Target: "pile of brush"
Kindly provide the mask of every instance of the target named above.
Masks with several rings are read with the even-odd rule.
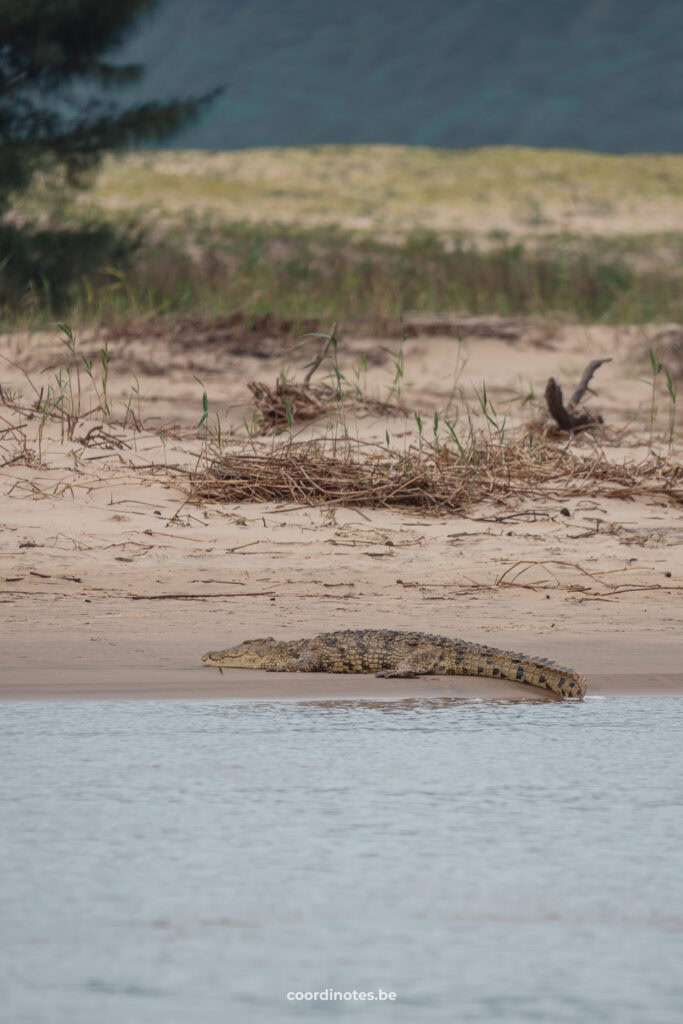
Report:
[[[315,384],[305,381],[300,384],[281,375],[273,387],[259,382],[250,382],[248,386],[254,398],[255,418],[260,433],[268,434],[279,433],[325,417],[341,415],[345,411],[352,411],[356,414],[394,415],[402,411],[397,405],[370,398],[348,387],[336,386],[327,383]]]
[[[539,440],[531,446],[528,439],[499,444],[483,439],[462,450],[443,445],[428,445],[398,451],[374,444],[328,442],[287,442],[261,454],[251,446],[223,455],[193,479],[190,498],[196,502],[289,502],[300,505],[321,504],[416,509],[432,513],[461,511],[485,500],[509,505],[540,497],[561,500],[578,496],[628,498],[634,495],[660,496],[683,504],[683,467],[654,457],[638,463],[612,463],[597,449],[590,455],[574,454]]]

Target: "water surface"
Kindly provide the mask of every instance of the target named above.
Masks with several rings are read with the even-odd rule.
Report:
[[[512,1022],[678,1024],[683,1016],[683,794],[681,782],[682,699],[661,698],[589,698],[583,704],[432,700],[330,703],[182,701],[9,702],[1,706],[0,785],[2,792],[0,947],[4,1018],[14,1024],[220,1024],[303,1020]],[[395,1002],[299,1003],[287,999],[288,992],[396,992]]]

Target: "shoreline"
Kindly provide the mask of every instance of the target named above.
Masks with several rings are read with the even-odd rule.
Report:
[[[504,680],[463,676],[422,677],[415,679],[378,679],[374,676],[313,673],[269,673],[257,670],[216,672],[205,669],[123,669],[93,672],[84,668],[64,669],[7,669],[0,679],[0,701],[131,700],[179,700],[210,699],[244,701],[347,701],[370,700],[387,701],[428,698],[546,701],[564,702],[547,690]],[[683,696],[683,672],[656,673],[600,673],[590,677],[587,697]]]

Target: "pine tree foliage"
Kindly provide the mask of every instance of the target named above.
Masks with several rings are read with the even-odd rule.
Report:
[[[162,102],[146,101],[126,107],[112,95],[116,87],[126,86],[141,79],[144,68],[139,64],[120,64],[111,59],[112,51],[123,44],[145,15],[157,4],[155,0],[0,0],[0,213],[7,208],[12,194],[26,190],[37,170],[63,169],[70,184],[79,185],[105,152],[168,136],[195,115],[220,89],[202,95]]]

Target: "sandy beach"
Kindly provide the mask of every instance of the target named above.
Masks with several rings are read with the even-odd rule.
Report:
[[[252,408],[248,380],[274,382],[281,370],[301,379],[307,358],[265,332],[256,355],[198,333],[145,333],[143,325],[136,331],[106,334],[112,357],[108,392],[118,425],[86,410],[68,438],[57,420],[43,421],[30,407],[49,377],[40,370],[64,354],[55,335],[5,335],[2,375],[0,581],[0,696],[5,698],[138,697],[331,700],[372,698],[455,697],[547,698],[527,687],[490,680],[448,679],[393,680],[216,672],[200,667],[201,654],[254,636],[299,637],[336,629],[368,627],[424,630],[547,657],[585,673],[593,695],[683,693],[680,635],[683,588],[683,511],[679,499],[647,492],[618,496],[510,495],[454,513],[434,515],[399,509],[188,502],[188,477],[208,455],[197,424],[202,406],[197,374],[208,391],[210,417],[221,416],[223,449],[243,449]],[[515,326],[494,320],[463,339],[429,333],[406,340],[404,401],[427,422],[448,404],[470,395],[485,380],[489,396],[512,432],[541,417],[544,384],[551,373],[572,387],[589,358],[612,358],[597,374],[589,407],[603,414],[606,426],[600,439],[576,438],[572,450],[614,461],[639,462],[653,449],[675,463],[681,444],[666,442],[666,409],[662,401],[650,446],[650,392],[643,382],[643,329],[569,326],[548,321]],[[363,389],[379,401],[391,391],[393,362],[382,351],[396,342],[345,333],[340,346],[340,366],[350,378],[364,355],[368,356]],[[361,413],[347,413],[346,430],[357,440],[379,441],[389,432],[395,445],[418,441],[415,416]],[[139,429],[120,425],[134,374],[139,386],[135,401]],[[81,336],[82,351],[95,360],[105,337],[102,333]],[[301,428],[300,437],[340,432],[331,421]],[[265,451],[274,439],[255,435],[251,444]]]

